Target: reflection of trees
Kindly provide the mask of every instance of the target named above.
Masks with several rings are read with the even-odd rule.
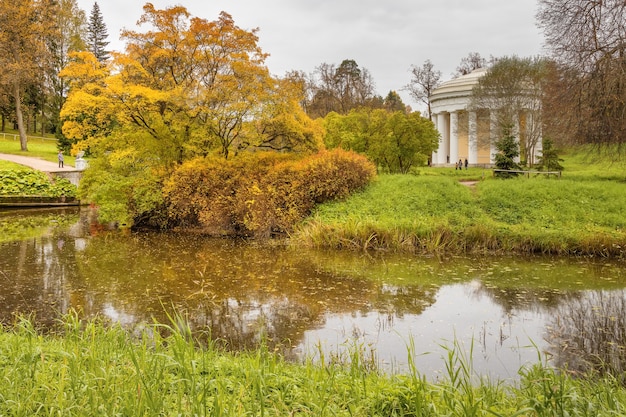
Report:
[[[212,338],[222,340],[227,346],[238,349],[257,345],[262,332],[269,343],[285,343],[296,345],[301,341],[305,331],[322,325],[326,314],[378,310],[394,314],[419,313],[434,300],[434,291],[416,286],[386,286],[379,282],[339,276],[330,272],[322,271],[306,259],[283,249],[227,240],[211,239],[195,236],[164,234],[138,234],[130,236],[111,234],[94,237],[80,258],[81,279],[73,283],[73,288],[83,288],[80,304],[87,315],[95,315],[107,310],[112,318],[123,317],[133,323],[168,320],[166,310],[172,307],[184,313],[194,329],[210,331]],[[115,314],[111,314],[111,306],[115,306]]]
[[[550,289],[546,289],[519,287],[498,287],[483,285],[474,288],[476,294],[487,295],[495,304],[500,305],[505,313],[509,314],[515,311],[529,311],[542,312],[556,307],[564,297],[562,292]]]
[[[547,328],[547,339],[550,344],[550,352],[554,357],[555,364],[560,368],[569,370],[576,373],[594,371],[603,374],[622,375],[626,370],[626,289],[617,291],[602,291],[590,292],[587,296],[569,299],[559,307]]]

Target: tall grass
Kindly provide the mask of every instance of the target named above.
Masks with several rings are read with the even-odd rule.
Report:
[[[626,389],[611,377],[595,380],[574,379],[540,364],[520,371],[521,379],[517,384],[493,383],[473,375],[471,358],[461,353],[457,344],[448,350],[448,375],[438,382],[427,382],[414,366],[408,374],[388,375],[375,371],[357,346],[349,356],[349,361],[288,363],[279,355],[263,347],[244,353],[234,354],[221,351],[211,344],[200,347],[183,321],[176,317],[170,325],[150,325],[132,335],[117,325],[109,326],[96,320],[83,322],[73,313],[61,320],[58,334],[41,335],[27,319],[19,319],[11,328],[4,327],[0,334],[0,415],[23,416],[47,415],[64,416],[120,415],[277,416],[484,416],[623,415],[626,402]],[[409,359],[413,353],[408,346]]]
[[[403,250],[422,252],[508,252],[623,256],[626,249],[626,183],[618,180],[595,179],[591,177],[558,179],[541,177],[519,178],[506,180],[487,178],[470,187],[461,184],[453,178],[430,176],[382,176],[364,191],[341,202],[322,205],[294,234],[293,242],[319,247],[340,247]]]

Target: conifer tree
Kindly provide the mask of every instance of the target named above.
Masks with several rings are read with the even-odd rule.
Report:
[[[108,34],[98,3],[95,1],[90,15],[88,27],[88,37],[87,42],[89,51],[95,55],[99,62],[104,63],[109,59],[109,52],[105,49],[109,43],[106,39],[108,38]]]

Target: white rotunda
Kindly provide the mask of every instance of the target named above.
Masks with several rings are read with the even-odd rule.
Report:
[[[494,144],[498,138],[494,136],[498,134],[496,112],[489,109],[468,110],[473,89],[478,83],[480,78],[487,73],[487,68],[479,68],[470,73],[445,82],[433,91],[430,100],[433,122],[440,134],[439,147],[432,155],[432,165],[437,166],[453,165],[460,160],[464,163],[467,159],[469,166],[493,166],[496,152]],[[514,133],[519,143],[520,135],[528,137],[532,119],[527,113],[521,112],[515,123]],[[535,142],[531,155],[536,155],[541,149],[541,140]]]

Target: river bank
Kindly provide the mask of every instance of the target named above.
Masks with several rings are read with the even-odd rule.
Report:
[[[617,378],[575,378],[540,364],[520,371],[520,384],[508,385],[477,378],[471,372],[471,359],[450,349],[448,375],[437,383],[427,383],[415,368],[408,375],[386,375],[376,371],[357,348],[346,358],[328,358],[318,365],[308,362],[294,364],[263,348],[235,355],[226,353],[211,345],[198,347],[180,317],[172,317],[172,325],[155,325],[134,336],[117,326],[107,326],[95,321],[85,323],[70,313],[59,325],[62,335],[41,336],[27,319],[20,319],[12,330],[1,329],[0,348],[3,353],[0,376],[4,382],[1,392],[0,415],[210,415],[229,416],[252,415],[274,416],[295,415],[374,416],[501,415],[587,415],[591,409],[595,415],[623,415],[626,402],[626,390]]]
[[[311,217],[298,227],[292,238],[294,244],[316,247],[405,251],[419,253],[513,253],[616,257],[623,257],[626,250],[626,185],[623,181],[575,177],[556,179],[525,177],[505,180],[486,178],[469,187],[461,184],[457,178],[440,176],[381,175],[366,190],[340,202],[329,203],[318,207]]]

